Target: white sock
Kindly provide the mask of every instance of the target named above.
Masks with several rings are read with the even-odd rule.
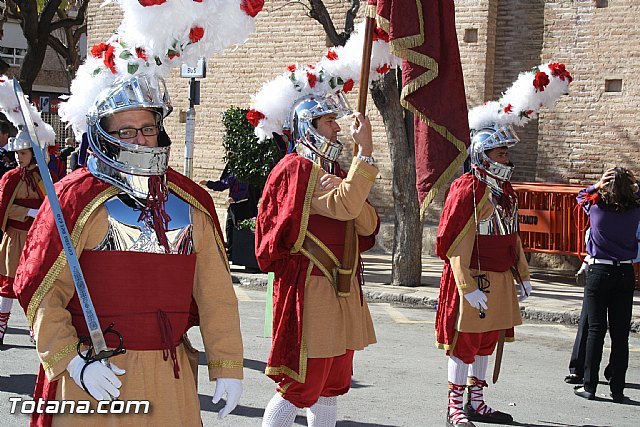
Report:
[[[320,396],[317,402],[309,408],[307,408],[307,423],[309,427],[335,427],[337,420],[337,397],[335,396],[330,397]]]
[[[283,398],[280,393],[276,393],[272,398],[265,409],[262,423],[262,427],[292,427],[297,413],[298,408],[290,402]]]
[[[467,378],[469,369],[467,364],[466,364],[461,360],[453,356],[449,356],[448,365],[448,381],[454,384],[459,385],[467,385]]]
[[[469,376],[475,377],[481,380],[486,380],[486,375],[488,364],[489,356],[475,356],[475,360],[470,366],[469,372]]]
[[[10,298],[2,297],[0,297],[0,313],[9,313],[13,304],[14,299]]]

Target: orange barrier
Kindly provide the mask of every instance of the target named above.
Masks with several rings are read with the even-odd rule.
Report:
[[[520,183],[512,182],[513,187],[518,197],[520,235],[524,249],[528,252],[574,255],[582,257],[586,255],[585,251],[584,232],[588,226],[588,218],[582,209],[577,209],[576,197],[579,191],[586,187],[581,185],[571,185],[536,183]]]

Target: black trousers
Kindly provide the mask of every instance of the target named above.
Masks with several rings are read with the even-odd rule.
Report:
[[[585,358],[588,332],[589,328],[588,317],[588,311],[586,305],[586,298],[583,298],[583,302],[576,335],[569,363],[569,372],[576,375],[581,378],[584,378]],[[610,376],[611,366],[609,365],[605,368],[604,373],[605,377],[609,378]]]
[[[610,360],[611,378],[609,384],[612,393],[622,394],[624,389],[629,356],[629,347],[628,343],[633,302],[634,282],[634,272],[631,264],[622,264],[618,266],[602,264],[589,265],[585,288],[584,305],[586,305],[588,316],[588,331],[585,360],[584,389],[595,394],[599,379],[599,369],[601,361],[608,319],[611,342],[611,353]]]

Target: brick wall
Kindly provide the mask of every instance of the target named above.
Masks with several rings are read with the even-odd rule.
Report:
[[[546,61],[564,62],[575,78],[569,95],[561,97],[554,112],[544,111],[538,119],[517,130],[523,142],[514,148],[512,157],[517,166],[514,180],[565,183],[588,183],[594,181],[607,166],[618,165],[634,168],[638,163],[638,135],[640,129],[634,116],[638,110],[640,85],[637,77],[640,48],[636,42],[640,31],[634,21],[640,16],[640,5],[634,0],[610,1],[608,8],[596,8],[593,0],[456,0],[456,21],[468,102],[470,107],[495,99],[516,79],[519,72]],[[201,84],[201,105],[196,107],[196,145],[194,155],[194,179],[217,179],[224,166],[223,158],[221,113],[230,106],[247,106],[251,95],[265,82],[282,72],[288,63],[317,61],[326,48],[324,31],[317,22],[306,16],[303,5],[282,0],[266,2],[264,11],[258,15],[256,32],[246,44],[208,61],[208,74]],[[370,199],[379,208],[384,220],[391,220],[392,207],[390,164],[382,123],[370,99],[369,111],[374,123],[375,153],[381,173]],[[183,171],[184,125],[178,122],[178,111],[187,109],[188,82],[174,74],[168,83],[175,110],[166,123],[174,141],[172,166]],[[102,9],[92,2],[89,7],[89,45],[109,36],[121,21],[119,11],[113,4]],[[348,2],[327,3],[340,29]],[[605,79],[622,79],[622,92],[605,92]],[[437,223],[442,199],[440,195],[428,212],[430,224]],[[465,41],[465,29],[477,29],[477,41]],[[221,206],[226,198],[221,194],[214,194],[217,205]]]

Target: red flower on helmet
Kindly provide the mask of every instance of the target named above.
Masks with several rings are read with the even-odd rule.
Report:
[[[250,109],[247,113],[246,117],[250,124],[256,127],[258,126],[260,121],[265,118],[264,114],[256,110]]]
[[[192,27],[189,33],[189,38],[192,43],[196,43],[202,39],[204,35],[205,31],[204,28],[200,27]]]
[[[563,81],[566,79],[571,83],[573,79],[569,71],[566,70],[565,65],[566,64],[558,63],[550,63],[549,66],[552,72],[552,75],[557,77],[561,79]]]
[[[503,109],[504,113],[511,113],[512,111],[512,106],[510,103],[505,107]]]
[[[537,91],[541,92],[545,90],[545,88],[550,82],[549,76],[544,72],[540,71],[536,73],[534,78],[533,85]]]
[[[289,72],[295,72],[297,68],[296,64],[290,64],[287,68]]]
[[[104,53],[104,59],[103,61],[105,65],[115,75],[117,71],[115,65],[115,54],[114,56],[115,47],[111,45],[110,44]]]
[[[240,7],[245,13],[251,17],[255,17],[263,8],[264,4],[264,0],[241,0],[241,4]]]
[[[156,5],[160,5],[166,2],[166,0],[138,0],[139,4],[145,7]]]
[[[354,83],[353,79],[348,79],[344,84],[342,90],[345,94],[349,92],[353,89]]]
[[[145,49],[140,47],[136,47],[135,50],[137,57],[146,61],[148,58]]]
[[[338,58],[338,54],[333,50],[329,50],[325,55],[327,59],[332,60],[337,60]]]
[[[388,43],[389,41],[389,35],[382,29],[376,25],[373,34],[373,41],[382,40]]]
[[[93,46],[90,51],[92,56],[96,58],[101,57],[104,52],[108,49],[109,45],[103,42]]]
[[[388,64],[384,64],[384,65],[378,67],[376,70],[379,74],[384,74],[388,72],[391,68],[392,67]]]
[[[192,0],[195,2],[203,2],[203,0]]]
[[[317,80],[317,76],[315,74],[308,72],[306,72],[309,83],[309,85],[312,89],[315,85]]]

